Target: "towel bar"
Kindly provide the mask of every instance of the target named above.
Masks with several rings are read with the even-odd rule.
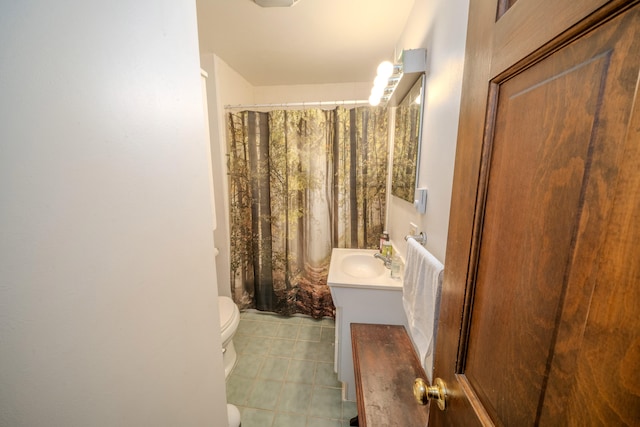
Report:
[[[418,233],[420,234],[414,235],[406,235],[405,237],[405,241],[407,241],[411,238],[415,240],[423,246],[425,246],[427,242],[427,236],[422,232]]]

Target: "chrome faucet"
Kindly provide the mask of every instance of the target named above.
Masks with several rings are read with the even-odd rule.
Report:
[[[388,269],[392,268],[391,267],[391,257],[384,256],[380,253],[377,252],[373,254],[375,258],[380,259],[384,262],[384,266]]]

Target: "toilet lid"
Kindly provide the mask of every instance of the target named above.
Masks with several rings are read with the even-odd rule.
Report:
[[[234,302],[228,297],[221,296],[219,299],[219,313],[221,328],[224,330],[232,321],[234,317],[234,313],[236,306]]]

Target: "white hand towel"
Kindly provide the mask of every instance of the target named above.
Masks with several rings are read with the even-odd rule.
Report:
[[[403,304],[407,317],[410,335],[417,351],[426,374],[430,383],[432,383],[433,363],[439,306],[443,272],[444,268],[443,264],[421,245],[413,239],[408,239],[407,252],[403,282]]]

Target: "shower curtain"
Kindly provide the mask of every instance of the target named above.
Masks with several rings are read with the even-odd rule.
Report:
[[[286,315],[301,313],[318,318],[336,316],[327,282],[327,277],[331,251],[334,247],[377,248],[384,223],[388,158],[388,131],[387,110],[382,108],[360,107],[347,110],[339,107],[330,111],[322,109],[227,112],[227,127],[231,244],[231,285],[233,298],[241,309],[250,308]]]

